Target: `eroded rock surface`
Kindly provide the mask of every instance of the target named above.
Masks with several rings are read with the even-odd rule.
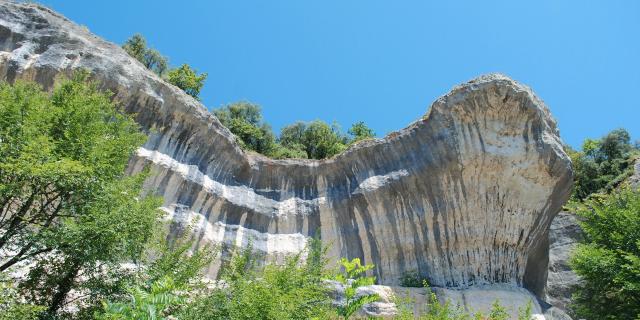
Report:
[[[381,139],[363,141],[334,158],[325,160],[274,160],[241,150],[233,135],[200,103],[146,69],[117,45],[104,41],[58,14],[42,7],[0,1],[0,80],[29,79],[50,88],[58,75],[82,68],[90,70],[95,80],[114,93],[114,97],[151,136],[130,162],[130,172],[137,172],[147,165],[152,167],[152,176],[146,183],[146,188],[164,197],[164,209],[178,225],[196,220],[194,234],[200,244],[214,242],[233,246],[244,245],[249,239],[269,259],[278,259],[304,247],[308,237],[317,234],[331,246],[330,257],[358,257],[376,266],[374,272],[382,284],[397,284],[401,275],[409,270],[418,270],[433,286],[459,288],[500,283],[516,287],[526,287],[541,298],[547,276],[549,225],[568,197],[572,179],[570,160],[563,151],[556,125],[544,103],[527,87],[499,74],[486,75],[456,87],[433,103],[426,116],[400,131]],[[214,276],[218,265],[212,265],[210,272]]]
[[[569,310],[569,304],[573,293],[580,280],[577,274],[570,268],[569,261],[572,254],[578,243],[583,238],[583,233],[578,223],[577,217],[572,213],[563,211],[559,213],[551,224],[550,233],[549,270],[546,292],[546,301],[554,306],[564,310]]]

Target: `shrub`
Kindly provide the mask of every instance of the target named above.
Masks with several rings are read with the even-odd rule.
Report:
[[[401,276],[400,280],[401,286],[406,287],[423,287],[424,282],[427,280],[426,278],[421,276],[417,270],[410,270],[406,272]]]
[[[303,255],[299,254],[288,257],[283,265],[270,264],[263,267],[257,266],[254,259],[255,254],[251,246],[234,253],[232,259],[224,267],[219,284],[208,293],[198,297],[178,314],[178,319],[316,319],[326,319],[330,317],[331,305],[327,287],[322,280],[328,275],[324,269],[326,261],[323,254],[327,251],[318,240],[312,240],[307,249],[307,257],[303,260]]]
[[[632,173],[632,165],[638,151],[631,143],[630,136],[626,130],[622,129],[618,129],[612,131],[600,139],[596,140],[592,139],[586,139],[583,144],[581,151],[574,151],[569,148],[567,150],[572,160],[574,172],[574,183],[573,198],[577,200],[584,200],[591,194],[597,192],[609,192]]]
[[[364,286],[375,284],[375,277],[369,277],[364,274],[375,266],[373,265],[362,265],[359,258],[355,258],[350,261],[343,257],[340,261],[342,271],[336,275],[335,279],[342,284],[345,288],[344,294],[345,298],[345,304],[337,306],[337,314],[345,319],[349,319],[352,315],[365,305],[369,303],[377,301],[380,297],[376,294],[356,295],[357,289]]]
[[[579,286],[573,298],[574,309],[578,316],[590,319],[634,319],[640,316],[640,193],[626,188],[613,191],[610,195],[596,195],[589,198],[581,205],[576,208],[576,212],[582,219],[580,224],[585,233],[585,242],[579,245],[571,261],[572,268],[582,277],[583,281]]]

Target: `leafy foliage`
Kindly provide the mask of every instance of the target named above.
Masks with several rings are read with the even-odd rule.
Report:
[[[238,102],[213,111],[222,123],[237,137],[241,146],[276,159],[291,158],[299,158],[322,159],[331,157],[345,150],[350,143],[373,136],[373,132],[361,122],[354,125],[349,133],[354,136],[354,140],[349,139],[346,135],[342,134],[337,124],[330,125],[325,122],[318,120],[307,123],[303,122],[298,122],[282,128],[280,136],[276,139],[270,126],[264,122],[259,106],[248,102]]]
[[[270,126],[263,122],[260,106],[247,102],[238,102],[213,111],[218,118],[230,131],[236,135],[241,146],[263,154],[269,154],[274,149],[275,139]]]
[[[615,191],[609,195],[601,195],[593,196],[575,208],[576,213],[583,218],[580,224],[585,233],[586,243],[580,244],[571,261],[572,267],[584,280],[574,295],[574,309],[579,316],[591,319],[635,319],[640,316],[640,193],[624,188]]]
[[[423,287],[424,284],[427,279],[421,275],[420,274],[417,270],[410,270],[404,273],[403,273],[400,279],[400,282],[401,286],[406,287]]]
[[[574,173],[574,192],[573,197],[578,200],[582,200],[588,197],[592,193],[612,190],[617,185],[631,173],[633,161],[638,150],[631,143],[629,133],[623,129],[617,129],[609,133],[601,139],[597,140],[589,139],[585,140],[582,147],[582,151],[576,151],[569,149],[568,152],[573,163]]]
[[[184,297],[176,294],[177,288],[171,277],[167,277],[156,281],[151,286],[150,290],[144,290],[140,287],[136,287],[129,289],[129,297],[128,301],[122,302],[106,302],[104,305],[104,312],[96,314],[96,319],[103,320],[144,320],[169,319],[165,315],[170,313],[170,310],[177,307],[185,302]]]
[[[26,302],[21,299],[20,294],[13,283],[2,274],[0,274],[0,320],[33,320],[37,319],[41,312],[45,310],[45,307]]]
[[[339,261],[343,271],[337,274],[335,278],[336,280],[345,286],[345,304],[337,306],[337,314],[345,319],[348,319],[363,306],[369,303],[377,301],[380,297],[376,294],[370,294],[356,295],[358,288],[369,285],[375,284],[375,277],[370,277],[366,276],[366,271],[371,270],[375,265],[362,265],[359,258],[355,258],[350,261],[345,258],[343,258]]]
[[[126,52],[144,65],[148,69],[154,72],[160,76],[165,77],[168,82],[178,87],[188,94],[197,99],[207,77],[207,73],[203,73],[199,74],[187,64],[183,64],[179,67],[173,69],[169,69],[168,64],[168,59],[155,49],[147,47],[146,39],[141,34],[135,34],[124,43],[122,47]]]
[[[233,257],[223,270],[222,283],[208,294],[198,298],[178,314],[178,318],[183,319],[323,319],[329,318],[330,302],[326,286],[322,283],[326,273],[324,266],[326,262],[324,256],[326,250],[318,240],[313,240],[307,250],[307,258],[303,260],[300,254],[288,257],[283,265],[270,264],[262,268],[255,264],[255,254],[252,250],[251,246],[235,253]]]
[[[199,99],[199,93],[202,88],[207,77],[207,73],[198,74],[196,70],[192,69],[188,64],[182,64],[180,67],[170,70],[167,75],[167,81],[172,84],[178,87],[188,94],[197,99]]]
[[[354,123],[350,129],[349,129],[348,133],[353,137],[352,142],[356,142],[361,140],[368,139],[375,137],[375,135],[374,131],[367,126],[363,121],[359,121],[359,122]]]
[[[340,133],[340,129],[338,125],[334,124],[330,126],[326,123],[319,120],[309,122],[304,133],[302,142],[309,158],[320,159],[329,158],[340,153],[345,150],[348,143],[348,139]]]
[[[147,253],[140,262],[139,271],[123,293],[113,294],[102,302],[102,309],[95,312],[95,317],[99,319],[163,319],[177,313],[187,302],[189,293],[196,294],[205,287],[203,280],[203,271],[210,263],[217,252],[216,248],[204,247],[192,252],[194,241],[186,233],[172,241],[167,242],[164,237],[157,237],[149,244]]]
[[[141,34],[135,34],[125,42],[126,43],[122,46],[125,51],[144,65],[148,69],[159,75],[164,75],[168,67],[168,60],[156,50],[147,47],[146,39]]]
[[[495,300],[492,305],[488,318],[491,320],[507,320],[509,317],[509,315],[504,307],[500,304],[499,300]]]
[[[297,122],[282,129],[279,141],[282,145],[290,149],[297,150],[303,150],[306,154],[307,158],[318,159],[322,159],[331,157],[345,150],[349,142],[347,137],[341,134],[338,124],[330,125],[320,120],[316,120],[308,123]]]
[[[71,290],[82,291],[88,306],[111,293],[127,275],[119,271],[121,263],[139,256],[159,216],[159,198],[141,196],[143,175],[124,178],[124,170],[132,153],[146,140],[132,118],[121,113],[111,101],[109,95],[98,91],[95,84],[87,81],[88,73],[78,72],[70,80],[62,79],[50,97],[34,84],[22,83],[0,85],[0,259],[0,271],[4,271],[21,262],[29,260],[32,265],[25,281],[21,282],[19,288],[30,301],[47,307],[47,313],[54,316],[67,302]]]

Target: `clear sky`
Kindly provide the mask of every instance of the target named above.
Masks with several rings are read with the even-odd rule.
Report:
[[[598,137],[615,128],[624,127],[630,131],[634,140],[640,137],[640,1],[379,1],[373,0],[271,1],[158,1],[111,0],[107,1],[61,0],[39,0],[44,4],[56,10],[105,39],[120,44],[134,33],[143,33],[150,45],[169,57],[173,66],[186,62],[209,75],[201,96],[204,104],[211,109],[242,99],[262,105],[265,118],[277,133],[281,127],[294,121],[319,119],[339,122],[345,131],[353,122],[363,120],[380,136],[402,128],[425,113],[429,105],[453,86],[485,73],[502,72],[531,87],[547,104],[558,121],[563,140],[576,148],[587,137]]]

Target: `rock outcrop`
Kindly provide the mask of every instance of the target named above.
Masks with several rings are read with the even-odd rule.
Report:
[[[570,268],[569,261],[572,253],[583,236],[583,232],[578,223],[578,219],[575,214],[563,211],[558,214],[551,224],[550,235],[549,269],[545,300],[552,305],[563,310],[569,310],[569,304],[573,293],[580,280],[577,274]]]
[[[636,190],[640,189],[640,158],[636,158],[633,164],[633,171],[631,175],[628,179],[629,186],[632,188]]]
[[[501,305],[510,316],[510,319],[518,319],[518,313],[526,308],[527,304],[531,303],[532,318],[536,320],[562,320],[566,319],[555,315],[551,316],[543,311],[535,296],[525,289],[508,285],[488,285],[476,286],[465,289],[431,288],[432,289],[420,288],[394,287],[379,285],[360,287],[356,292],[356,296],[372,294],[376,294],[380,297],[378,301],[364,306],[358,313],[362,317],[391,318],[400,313],[419,315],[429,309],[429,296],[432,291],[440,303],[448,302],[453,308],[473,316],[477,313],[488,316],[495,300],[499,300]],[[334,298],[337,303],[344,302],[343,290],[338,282],[332,283],[335,293]]]
[[[145,166],[152,166],[152,175],[145,184],[147,189],[164,197],[164,209],[178,226],[194,221],[194,235],[200,244],[212,242],[241,247],[249,241],[269,259],[281,259],[284,255],[301,250],[309,237],[317,234],[331,246],[330,257],[357,257],[375,265],[374,273],[382,284],[397,284],[401,274],[415,269],[435,286],[454,288],[496,284],[524,287],[542,298],[547,275],[549,225],[569,195],[572,179],[570,160],[563,150],[556,125],[544,103],[527,87],[499,74],[486,75],[456,87],[434,102],[425,116],[409,126],[384,138],[360,142],[334,158],[323,160],[275,160],[241,150],[231,133],[200,103],[146,69],[118,46],[103,40],[51,10],[42,7],[0,1],[0,79],[12,82],[19,79],[34,80],[49,89],[60,74],[69,74],[76,69],[88,69],[104,89],[111,90],[126,112],[131,113],[150,137],[130,162],[130,173],[138,172]],[[218,266],[213,265],[209,273],[215,276]]]

